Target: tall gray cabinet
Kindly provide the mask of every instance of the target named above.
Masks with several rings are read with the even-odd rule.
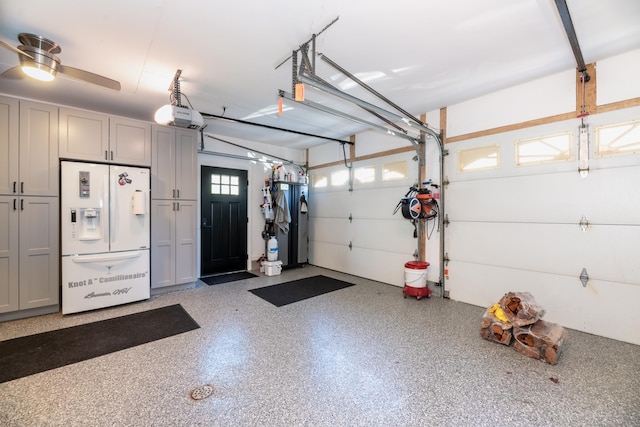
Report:
[[[197,234],[197,131],[156,125],[152,125],[152,164],[151,187],[151,288],[155,289],[194,282],[197,280]]]
[[[0,320],[13,319],[16,312],[25,312],[36,314],[58,311],[59,297],[59,211],[58,120],[58,107],[6,97],[0,97]]]

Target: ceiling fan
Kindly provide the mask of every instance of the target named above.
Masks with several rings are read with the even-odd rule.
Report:
[[[119,82],[97,74],[73,67],[62,65],[60,59],[55,55],[60,53],[62,49],[58,44],[44,37],[38,35],[27,33],[19,33],[18,38],[21,45],[15,47],[1,40],[0,44],[10,50],[19,54],[20,65],[9,69],[0,75],[2,78],[21,79],[25,74],[39,80],[48,81],[53,80],[58,72],[62,73],[70,77],[118,91],[122,88]]]

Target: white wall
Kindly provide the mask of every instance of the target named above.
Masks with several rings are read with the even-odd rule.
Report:
[[[597,65],[596,70],[598,80],[597,95],[597,104],[602,105],[634,98],[640,98],[640,83],[638,65],[640,62],[640,49],[639,49],[600,61]]]
[[[576,77],[575,69],[563,72],[517,86],[499,91],[461,103],[447,107],[447,130],[446,134],[448,138],[456,136],[526,121],[575,111],[576,99],[575,81]]]

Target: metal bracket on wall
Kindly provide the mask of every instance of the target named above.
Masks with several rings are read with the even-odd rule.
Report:
[[[586,287],[589,280],[589,276],[587,272],[586,268],[583,268],[581,273],[579,277],[582,283],[583,287]]]
[[[579,223],[580,227],[583,232],[587,232],[586,231],[590,224],[586,216],[587,215],[583,215]]]
[[[578,154],[579,166],[578,170],[582,178],[587,178],[589,171],[589,136],[588,129],[587,125],[581,125],[579,131]]]

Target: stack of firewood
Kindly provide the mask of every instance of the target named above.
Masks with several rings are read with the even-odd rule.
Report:
[[[509,346],[514,336],[515,338],[514,349],[530,357],[542,360],[552,364],[556,364],[563,345],[567,341],[568,333],[562,326],[541,320],[546,311],[538,304],[529,292],[509,292],[504,295],[498,303],[488,308],[482,318],[480,334],[483,338]]]

